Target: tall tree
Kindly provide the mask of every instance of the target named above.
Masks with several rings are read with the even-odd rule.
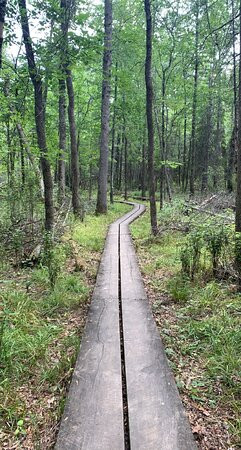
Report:
[[[97,202],[96,211],[97,214],[102,214],[107,212],[107,193],[108,171],[108,156],[109,152],[108,145],[109,129],[110,107],[110,96],[111,88],[110,84],[111,78],[112,48],[112,0],[105,0],[105,15],[104,24],[105,32],[104,41],[103,64],[102,98],[101,113],[101,127],[100,150],[99,170]]]
[[[62,41],[63,43],[61,51],[61,60],[62,78],[66,78],[68,98],[68,113],[70,137],[71,157],[71,179],[73,212],[77,216],[81,214],[81,210],[79,190],[80,181],[79,158],[77,140],[77,134],[75,118],[75,97],[72,76],[72,72],[70,66],[70,60],[68,40],[68,34],[69,24],[72,13],[73,4],[71,0],[60,0],[61,14],[61,23]],[[61,96],[62,108],[63,108],[64,97],[63,84],[62,86]],[[64,144],[64,129],[62,129],[61,138],[62,136],[62,144]],[[61,121],[65,120],[63,109],[61,112]],[[62,159],[64,149],[62,147]]]
[[[239,274],[239,284],[241,289],[241,56],[239,62],[239,80],[238,103],[237,111],[238,117],[238,125],[237,160],[237,181],[236,202],[236,219],[235,223],[236,239],[236,262]],[[240,28],[239,32],[240,48],[240,56],[241,54],[241,3],[240,1],[239,16],[240,14],[239,20]]]
[[[65,197],[65,166],[66,144],[66,87],[64,79],[60,78],[59,81],[59,145],[58,168],[58,198],[60,203],[62,203]]]
[[[146,110],[148,133],[148,158],[149,180],[150,211],[151,227],[153,235],[156,235],[158,231],[157,224],[156,208],[155,189],[154,159],[154,137],[153,114],[153,89],[151,69],[152,69],[152,17],[150,4],[150,0],[145,0],[146,28],[146,52],[145,71],[146,93]]]
[[[197,104],[197,99],[198,77],[199,60],[198,57],[199,35],[199,0],[196,0],[194,5],[195,9],[195,49],[194,74],[193,95],[192,118],[192,128],[191,132],[190,151],[190,194],[193,195],[195,190],[194,181],[195,160],[196,146],[196,126]]]
[[[45,213],[45,227],[47,231],[51,231],[53,227],[54,219],[53,190],[53,183],[50,164],[47,153],[45,122],[42,79],[36,64],[29,27],[28,17],[26,5],[26,0],[18,0],[24,42],[28,64],[29,74],[34,88],[35,106],[35,120],[38,143],[40,151],[40,156],[43,175],[44,187]]]
[[[2,56],[3,38],[3,33],[5,17],[6,7],[7,0],[0,0],[0,70],[2,67]]]
[[[116,122],[117,103],[118,85],[117,87],[118,79],[117,71],[118,69],[118,62],[116,62],[115,69],[115,78],[114,99],[114,105],[112,123],[112,136],[111,153],[110,184],[110,202],[113,203],[114,199],[113,187],[114,181],[114,168],[115,148],[115,142]]]

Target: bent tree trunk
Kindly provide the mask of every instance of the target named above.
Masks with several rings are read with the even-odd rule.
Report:
[[[111,89],[110,82],[111,78],[112,46],[112,0],[105,0],[105,33],[104,42],[103,65],[102,97],[101,116],[101,127],[100,150],[99,170],[97,202],[96,211],[97,214],[105,214],[107,211],[107,192],[108,170],[108,145],[109,129],[110,107],[110,93]]]
[[[150,4],[150,0],[145,0],[146,28],[146,52],[145,71],[146,93],[146,114],[147,118],[148,138],[148,158],[149,180],[150,211],[151,227],[153,235],[156,235],[158,231],[157,226],[156,208],[155,189],[154,162],[154,138],[153,115],[153,91],[151,71],[152,57],[152,18]]]
[[[18,0],[23,36],[28,64],[29,74],[34,88],[35,102],[35,120],[38,144],[40,151],[40,158],[43,175],[44,187],[45,213],[45,227],[47,231],[51,231],[53,227],[54,219],[53,190],[53,184],[50,164],[47,155],[46,135],[45,128],[44,101],[43,103],[43,89],[41,77],[36,66],[34,53],[31,40],[26,5],[26,0]]]

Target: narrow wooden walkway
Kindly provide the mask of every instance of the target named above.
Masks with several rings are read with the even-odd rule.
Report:
[[[129,230],[129,224],[143,213],[145,209],[143,205],[133,204],[133,210],[112,224],[109,229],[90,308],[87,323],[73,377],[56,444],[55,450],[195,450],[196,448],[187,418],[184,411],[174,379],[168,365],[163,346],[149,307]]]

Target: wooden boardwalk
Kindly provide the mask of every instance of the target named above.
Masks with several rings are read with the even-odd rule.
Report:
[[[143,205],[133,204],[133,210],[112,224],[109,229],[90,308],[87,323],[60,427],[55,450],[195,450],[196,446],[179,395],[173,376],[169,368],[161,340],[149,307],[129,230],[129,224],[143,213],[145,209]]]

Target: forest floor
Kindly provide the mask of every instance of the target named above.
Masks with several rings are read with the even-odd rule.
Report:
[[[157,324],[184,404],[187,410],[199,449],[218,449],[235,450],[241,447],[241,395],[240,362],[241,346],[240,295],[237,290],[233,260],[233,245],[228,240],[232,234],[234,214],[232,197],[220,195],[205,200],[200,198],[190,204],[181,198],[166,206],[158,213],[159,235],[155,238],[150,237],[149,211],[132,225],[132,231],[146,288]],[[83,222],[70,222],[55,249],[54,259],[60,269],[53,289],[50,285],[50,272],[44,263],[33,268],[22,268],[12,263],[12,258],[2,256],[0,271],[0,309],[1,315],[0,340],[1,361],[0,366],[0,447],[4,449],[53,449],[59,421],[63,410],[65,396],[72,374],[84,327],[89,304],[108,225],[130,208],[126,205],[116,203],[105,217],[97,217],[93,214],[88,214]],[[189,253],[192,246],[205,240],[205,236],[224,247],[214,276],[207,248],[199,248],[201,256],[192,279],[181,273],[183,249],[189,241]],[[188,254],[193,263],[193,254]]]
[[[110,208],[107,216],[96,217],[93,213],[85,217],[84,222],[74,221],[67,226],[54,251],[54,262],[60,266],[54,287],[50,286],[48,269],[43,263],[33,268],[21,268],[11,264],[11,259],[2,257],[0,271],[0,315],[1,319],[0,336],[0,448],[5,449],[45,450],[53,448],[60,417],[62,415],[66,393],[74,367],[84,327],[89,304],[108,225],[129,210],[129,205],[115,204]]]
[[[180,198],[171,204],[166,204],[162,211],[158,213],[160,233],[156,238],[150,237],[150,225],[148,212],[131,226],[146,290],[150,301],[155,319],[165,346],[166,353],[174,373],[183,402],[186,408],[198,448],[205,450],[218,449],[232,450],[241,448],[241,383],[240,374],[241,334],[240,305],[241,295],[237,291],[235,278],[226,274],[224,268],[214,277],[210,265],[210,257],[201,249],[202,259],[199,263],[199,269],[192,279],[181,274],[181,253],[188,240],[197,244],[202,231],[202,238],[207,232],[213,236],[225,227],[232,233],[232,222],[234,217],[231,197],[221,199],[217,196],[203,205],[203,199],[198,199],[191,204],[195,209],[186,206],[184,199]],[[207,207],[208,202],[208,213],[199,210]],[[231,263],[225,261],[231,272]],[[222,208],[226,200],[225,210]]]

